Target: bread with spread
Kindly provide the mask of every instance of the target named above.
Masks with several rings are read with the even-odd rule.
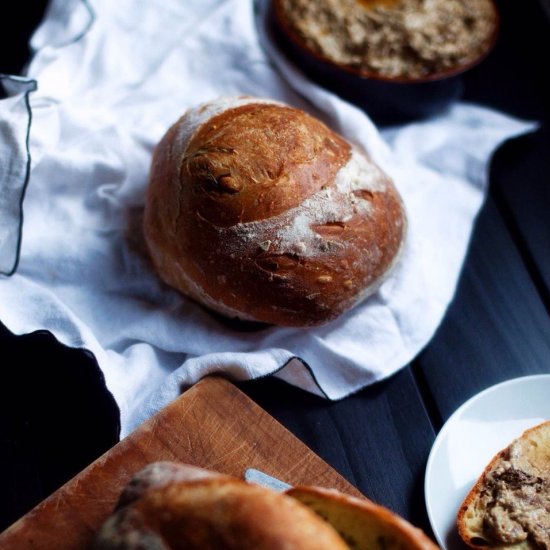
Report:
[[[550,550],[550,421],[546,421],[526,431],[493,458],[466,497],[458,512],[457,519],[458,532],[465,543],[474,548],[482,548],[520,550]]]
[[[220,99],[190,110],[170,128],[155,150],[147,193],[144,221],[144,233],[154,266],[164,281],[198,302],[225,316],[286,326],[310,326],[326,323],[352,307],[375,291],[388,274],[395,263],[403,244],[406,222],[402,201],[392,181],[360,148],[351,144],[320,121],[300,110],[275,101],[246,97]]]
[[[140,548],[159,550],[185,549],[190,550],[315,550],[436,550],[437,548],[426,535],[388,510],[369,501],[350,497],[337,491],[308,487],[300,487],[281,493],[228,476],[181,464],[162,462],[149,465],[130,482],[122,494],[117,509],[101,528],[93,546],[97,550],[126,550]]]

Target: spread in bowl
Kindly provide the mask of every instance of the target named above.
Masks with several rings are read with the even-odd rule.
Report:
[[[375,119],[392,122],[427,116],[443,108],[459,96],[461,89],[457,76],[481,61],[491,49],[495,41],[498,27],[498,13],[493,0],[272,0],[272,19],[275,39],[290,59],[321,84],[362,107]]]
[[[496,19],[495,7],[491,0],[280,0],[281,7],[289,25],[308,47],[330,61],[366,72],[392,78],[421,78],[466,66],[478,59],[485,51],[494,34]]]

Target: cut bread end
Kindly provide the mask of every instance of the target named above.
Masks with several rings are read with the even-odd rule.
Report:
[[[434,550],[438,548],[421,530],[411,525],[405,520],[386,508],[366,499],[359,499],[333,490],[316,487],[297,487],[288,490],[287,494],[309,507],[326,521],[331,524],[348,545],[351,550]]]

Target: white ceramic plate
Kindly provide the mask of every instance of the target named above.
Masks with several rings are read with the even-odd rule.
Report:
[[[425,498],[429,520],[439,545],[446,550],[463,550],[468,547],[460,540],[455,527],[456,513],[467,493],[492,457],[526,429],[550,418],[550,375],[535,375],[510,380],[491,387],[472,397],[453,413],[437,436],[428,459],[425,477]]]

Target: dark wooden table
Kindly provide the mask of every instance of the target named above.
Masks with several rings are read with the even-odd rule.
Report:
[[[392,508],[430,533],[424,502],[423,483],[426,460],[437,433],[456,408],[478,391],[504,380],[530,374],[550,373],[550,89],[547,80],[547,56],[550,52],[550,24],[539,2],[500,2],[502,31],[492,56],[465,77],[465,98],[519,117],[540,121],[539,131],[506,143],[492,160],[490,193],[478,219],[455,297],[433,340],[411,364],[389,379],[336,403],[324,401],[270,378],[239,384],[240,388],[369,497]],[[63,348],[47,332],[15,337],[0,325],[1,367],[0,404],[0,529],[8,525],[118,441],[117,407],[105,389],[94,358],[85,352]],[[0,49],[0,72],[18,72],[27,55],[25,38],[40,18],[44,2],[21,2],[21,17],[13,24],[22,38],[15,48],[11,39]]]

